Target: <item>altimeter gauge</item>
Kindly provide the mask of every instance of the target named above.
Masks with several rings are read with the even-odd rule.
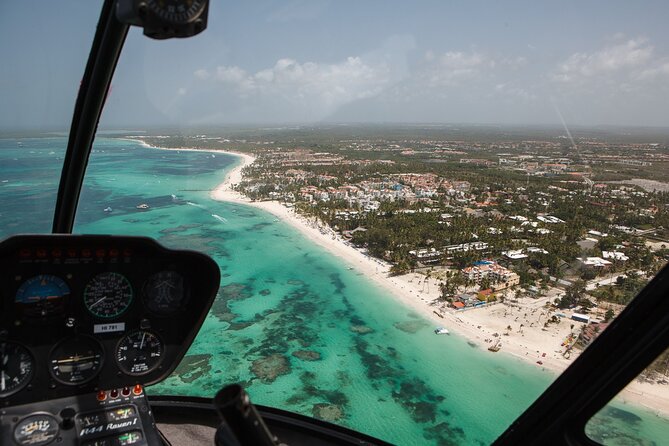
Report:
[[[116,350],[116,361],[121,371],[129,375],[138,376],[148,374],[157,368],[162,361],[164,353],[164,347],[162,341],[157,335],[150,331],[144,330],[138,330],[128,334],[121,339],[117,345]]]
[[[34,360],[29,350],[25,347],[17,343],[11,342],[0,342],[0,398],[4,398],[9,396],[18,392],[28,385],[34,372]]]

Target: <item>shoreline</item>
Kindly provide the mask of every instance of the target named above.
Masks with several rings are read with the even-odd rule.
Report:
[[[242,180],[242,169],[254,162],[256,158],[250,154],[222,149],[168,148],[151,146],[140,139],[124,138],[141,143],[144,147],[165,150],[192,151],[222,153],[237,157],[239,161],[227,172],[222,182],[208,194],[212,200],[250,206],[268,212],[293,227],[309,240],[325,249],[383,289],[405,306],[438,326],[444,326],[463,339],[481,349],[484,355],[487,348],[498,340],[502,342],[501,354],[515,357],[529,365],[540,368],[556,377],[570,365],[577,354],[566,360],[558,349],[561,341],[570,331],[571,320],[564,320],[556,326],[552,325],[547,329],[525,327],[511,319],[516,311],[519,319],[522,309],[505,304],[495,304],[482,308],[459,312],[449,310],[435,300],[439,294],[438,280],[423,281],[424,276],[414,273],[397,276],[389,276],[390,264],[367,255],[343,240],[328,227],[316,224],[277,201],[253,201],[232,188]],[[630,404],[652,412],[669,420],[669,387],[634,380],[614,400],[619,404]],[[511,331],[506,330],[506,326],[513,326]],[[526,312],[522,321],[528,321]]]
[[[487,348],[490,343],[485,343],[486,338],[492,337],[493,331],[486,330],[474,315],[472,310],[460,313],[455,313],[438,306],[431,305],[438,293],[438,282],[435,278],[427,285],[430,292],[419,290],[418,284],[413,282],[418,274],[412,273],[400,276],[390,276],[389,272],[391,264],[369,256],[340,238],[330,228],[317,225],[289,208],[276,201],[253,201],[231,188],[241,180],[241,170],[256,159],[250,155],[227,151],[229,154],[242,156],[242,160],[227,174],[223,181],[209,195],[214,200],[251,206],[268,212],[294,227],[307,238],[336,256],[374,282],[410,308],[437,325],[445,325],[459,335],[483,348]],[[531,349],[504,339],[502,351],[517,357],[527,362],[526,354]],[[551,362],[547,360],[542,367],[557,374],[561,373],[571,361]],[[441,314],[443,318],[436,315],[435,311]],[[495,307],[491,305],[487,309]]]

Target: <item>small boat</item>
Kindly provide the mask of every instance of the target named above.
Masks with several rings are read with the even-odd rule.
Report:
[[[439,334],[450,334],[449,330],[444,327],[438,327],[434,330],[435,334],[441,335]]]
[[[151,207],[148,204],[144,203],[143,203],[136,206],[137,209],[146,210],[144,209],[148,209]]]
[[[110,213],[114,210],[110,207],[106,207],[104,210],[105,213]]]
[[[489,351],[493,352],[497,352],[499,351],[501,347],[501,343],[499,341],[493,345],[489,347],[488,348]]]

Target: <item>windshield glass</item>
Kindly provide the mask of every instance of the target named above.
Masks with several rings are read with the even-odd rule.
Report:
[[[100,9],[100,2],[87,2],[82,5],[27,1],[19,4],[0,3],[0,61],[0,174],[0,236],[18,233],[50,232],[52,223],[59,180],[67,142],[67,136],[78,89],[83,73]],[[65,26],[53,16],[76,16],[69,26]]]
[[[75,233],[148,235],[169,246],[208,252],[221,267],[221,285],[215,304],[187,356],[172,376],[149,391],[155,393],[210,397],[225,384],[241,382],[254,401],[343,425],[397,444],[490,444],[586,347],[667,261],[669,134],[666,112],[669,53],[664,3],[538,6],[524,3],[448,5],[442,2],[410,3],[273,2],[228,5],[212,3],[207,31],[189,40],[152,41],[132,28],[117,68],[90,161],[75,224]],[[589,426],[592,438],[602,442],[614,422],[619,441],[661,442],[669,436],[669,386],[660,377],[654,382],[637,382],[612,405],[614,418],[595,418]],[[29,193],[31,206],[45,202],[42,190]],[[46,147],[65,146],[63,139],[38,139]],[[660,395],[649,408],[643,392]]]

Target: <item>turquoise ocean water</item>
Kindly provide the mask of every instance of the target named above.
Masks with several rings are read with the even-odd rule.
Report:
[[[238,381],[248,388],[254,402],[327,419],[400,445],[490,444],[555,378],[549,373],[510,357],[474,348],[458,336],[434,336],[432,325],[391,298],[346,264],[303,238],[296,230],[267,213],[246,206],[215,202],[208,195],[238,159],[221,153],[167,151],[147,148],[128,140],[101,138],[95,143],[74,232],[147,235],[170,247],[182,247],[204,251],[217,260],[222,272],[221,288],[213,308],[187,357],[170,378],[150,390],[154,393],[212,396],[223,385]],[[0,234],[49,231],[66,139],[60,138],[0,139]],[[653,414],[624,405],[604,412],[591,426],[592,435],[611,444],[662,444],[667,437],[667,424]],[[147,212],[134,207],[142,202],[151,205]]]

